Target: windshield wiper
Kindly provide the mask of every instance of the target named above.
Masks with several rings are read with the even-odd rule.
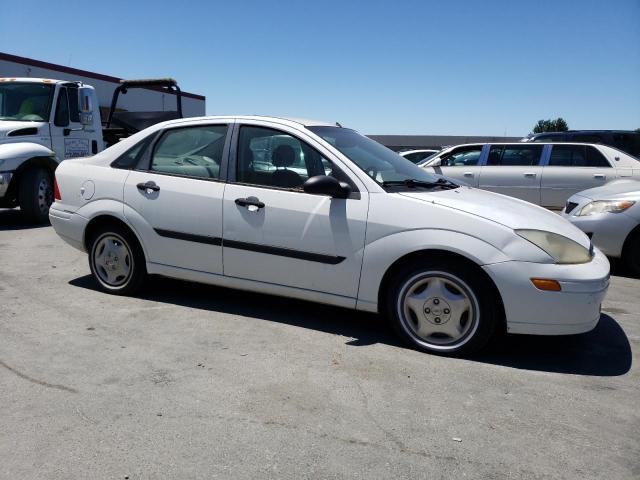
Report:
[[[437,180],[432,182],[410,178],[403,180],[398,180],[382,181],[382,187],[405,186],[411,188],[421,187],[426,188],[431,188],[438,187],[442,188],[451,189],[457,188],[460,186],[444,178],[440,178]]]

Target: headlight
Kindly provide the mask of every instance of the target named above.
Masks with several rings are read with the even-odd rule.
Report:
[[[611,213],[619,213],[626,210],[636,203],[634,202],[636,201],[623,200],[619,201],[594,201],[584,206],[576,216],[585,216],[608,212]]]
[[[535,245],[547,253],[558,264],[573,264],[586,263],[591,261],[591,254],[589,250],[578,243],[566,237],[550,232],[538,230],[514,230],[518,235]]]

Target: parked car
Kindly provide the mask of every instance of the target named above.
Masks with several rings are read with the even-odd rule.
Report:
[[[468,353],[482,347],[497,328],[506,328],[509,332],[547,335],[580,333],[593,329],[600,316],[600,305],[608,288],[609,264],[585,234],[558,215],[519,200],[455,184],[421,169],[392,151],[350,129],[319,123],[255,116],[249,117],[215,117],[169,121],[149,128],[90,158],[63,162],[56,171],[55,200],[49,215],[56,232],[69,244],[88,253],[89,266],[100,290],[116,294],[132,294],[145,283],[146,274],[155,274],[258,292],[292,297],[383,314],[389,318],[399,335],[413,347],[431,352]],[[270,159],[273,169],[256,168],[255,158]],[[289,169],[303,159],[304,172]]]
[[[536,134],[532,134],[522,139],[523,142],[577,142],[608,145],[640,159],[640,132],[627,130],[571,130],[564,132],[548,132]]]
[[[640,178],[640,161],[625,153],[608,146],[573,143],[513,143],[509,144],[467,144],[448,148],[419,165],[436,173],[465,182],[469,185],[522,199],[532,203],[553,209],[562,209],[570,196],[585,189],[597,187],[619,178]]]
[[[623,258],[626,264],[635,274],[640,275],[640,182],[623,180],[610,183],[604,186],[584,191],[572,196],[568,201],[562,215],[587,234],[598,248],[610,257]]]
[[[400,155],[415,164],[425,160],[440,151],[433,149],[419,149],[417,150],[411,150],[399,152],[399,156]]]

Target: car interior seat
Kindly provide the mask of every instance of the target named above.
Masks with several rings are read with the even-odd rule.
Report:
[[[272,153],[272,157],[271,162],[276,169],[276,170],[272,172],[272,185],[287,188],[291,188],[300,187],[303,182],[301,176],[293,170],[289,170],[288,167],[291,167],[295,162],[295,151],[290,145],[279,145]]]

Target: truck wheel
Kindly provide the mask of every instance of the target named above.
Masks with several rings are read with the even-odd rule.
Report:
[[[50,206],[53,201],[53,185],[51,175],[46,169],[40,168],[33,168],[28,170],[22,175],[19,185],[19,204],[22,214],[27,221],[35,223],[43,223],[47,221]]]
[[[453,261],[424,261],[417,265],[410,265],[398,272],[392,279],[386,300],[387,315],[397,333],[408,345],[423,351],[449,355],[468,355],[484,347],[493,334],[499,321],[499,312],[496,307],[495,294],[488,286],[486,280],[467,266]]]
[[[626,240],[623,251],[622,257],[628,269],[636,276],[640,276],[640,231],[636,231]]]
[[[142,249],[134,235],[124,227],[116,224],[107,224],[97,229],[92,235],[88,243],[89,247],[89,261],[90,269],[101,290],[108,293],[120,295],[130,295],[134,293],[140,288],[147,273],[144,255]]]

